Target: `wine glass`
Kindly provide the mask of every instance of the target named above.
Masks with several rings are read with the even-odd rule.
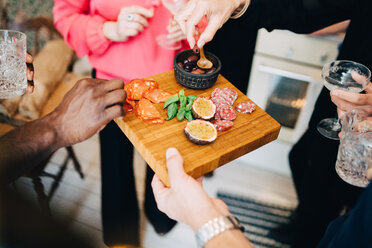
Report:
[[[4,99],[16,97],[21,95],[25,93],[27,88],[26,65],[26,35],[20,32],[11,30],[0,30],[0,99]]]
[[[331,90],[338,89],[346,91],[358,93],[363,91],[367,87],[370,82],[371,78],[371,71],[365,66],[361,64],[351,61],[343,60],[333,61],[325,65],[322,70],[322,79],[324,84],[327,89]],[[340,140],[338,135],[341,130],[341,126],[340,122],[338,118],[326,118],[319,122],[317,126],[317,130],[324,136],[331,139],[336,140]]]
[[[172,50],[176,50],[180,49],[182,46],[181,41],[175,42],[168,41],[167,34],[161,34],[156,37],[156,42],[157,40],[158,45],[166,49]],[[188,0],[162,0],[163,5],[171,12],[173,16],[186,4]],[[172,17],[171,22],[174,22],[174,20]]]

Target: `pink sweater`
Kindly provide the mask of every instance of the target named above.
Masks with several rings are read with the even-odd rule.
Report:
[[[167,33],[166,27],[169,23],[171,16],[170,12],[162,5],[160,0],[54,0],[54,10],[53,8],[55,26],[61,32],[69,46],[73,48],[79,57],[88,55],[90,64],[97,70],[97,77],[107,79],[120,78],[127,82],[134,78],[142,78],[166,71],[173,68],[173,59],[177,51],[167,50],[161,47],[157,44],[155,39],[158,35]],[[124,42],[114,42],[105,38],[102,31],[103,22],[117,20],[121,7],[136,5],[148,8],[154,8],[154,17],[148,20],[149,26],[136,36]]]

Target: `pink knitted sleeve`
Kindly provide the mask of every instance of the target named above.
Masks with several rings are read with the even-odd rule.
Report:
[[[70,47],[75,50],[76,54],[80,57],[86,55],[99,55],[104,53],[111,43],[103,34],[102,29],[103,23],[107,20],[99,15],[91,15],[89,12],[89,6],[90,0],[54,0],[54,6],[53,10],[54,18],[54,23],[57,29],[63,36]]]

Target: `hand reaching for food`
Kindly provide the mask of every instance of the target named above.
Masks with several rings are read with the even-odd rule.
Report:
[[[190,0],[184,8],[175,15],[176,20],[187,37],[190,47],[194,47],[195,43],[195,29],[197,24],[206,16],[208,23],[204,31],[197,42],[197,46],[200,48],[202,47],[213,38],[218,29],[222,27],[223,25],[231,16],[236,10],[242,8],[245,4],[249,5],[250,1],[244,0],[217,0],[219,1],[211,0]]]
[[[139,6],[131,6],[129,7],[125,7],[121,9],[120,13],[116,22],[105,22],[103,26],[103,35],[110,40],[117,42],[121,42],[126,41],[131,37],[135,37],[147,27],[148,23],[147,19],[153,17],[154,13],[154,9],[147,9],[143,7]]]

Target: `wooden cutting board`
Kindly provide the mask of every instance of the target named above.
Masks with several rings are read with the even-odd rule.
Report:
[[[182,155],[184,160],[184,168],[187,173],[195,178],[197,178],[235,159],[260,147],[276,139],[278,136],[280,128],[280,124],[276,121],[263,110],[259,107],[251,114],[244,114],[237,112],[237,117],[234,121],[234,125],[230,130],[218,133],[216,141],[211,144],[200,146],[189,141],[184,134],[184,130],[187,120],[179,121],[175,118],[160,125],[154,125],[148,124],[138,119],[133,112],[120,119],[115,120],[118,125],[144,159],[166,185],[170,186],[167,172],[165,154],[168,147],[176,147]],[[249,100],[246,95],[241,92],[229,82],[224,77],[220,75],[215,85],[211,88],[204,90],[193,90],[184,87],[177,82],[174,76],[174,71],[172,70],[147,78],[157,81],[160,89],[168,91],[175,94],[181,89],[185,89],[185,95],[193,95],[209,97],[214,89],[220,87],[228,87],[238,91],[238,99],[234,102],[234,107],[239,103],[243,101]],[[155,105],[165,119],[167,117],[166,110],[162,110],[163,102]]]

